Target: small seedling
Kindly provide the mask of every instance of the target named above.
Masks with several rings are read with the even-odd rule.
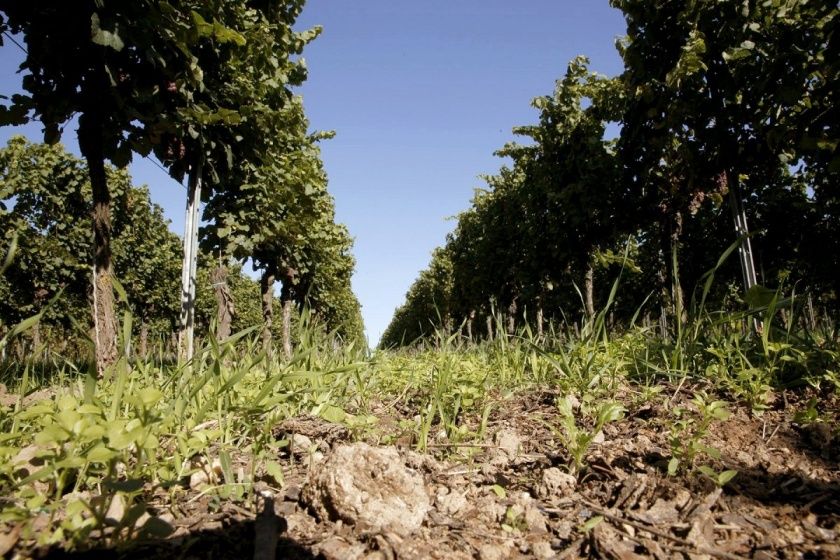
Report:
[[[578,528],[581,533],[587,534],[591,531],[605,519],[602,515],[595,515],[590,518]]]
[[[502,487],[500,485],[496,484],[491,487],[491,489],[497,497],[501,499],[505,499],[507,495],[506,490]]]
[[[794,416],[794,421],[799,424],[804,425],[812,424],[821,420],[820,415],[817,409],[817,398],[811,398],[804,409],[796,412]]]
[[[579,427],[574,412],[571,398],[567,396],[557,400],[557,407],[561,418],[560,429],[551,429],[558,436],[572,457],[572,463],[569,468],[575,474],[580,472],[585,466],[585,457],[594,439],[607,423],[619,420],[623,418],[626,408],[614,402],[604,402],[597,409],[592,428],[588,429]],[[580,406],[581,413],[586,414],[585,407]]]
[[[524,516],[520,508],[515,506],[509,506],[506,511],[504,520],[502,524],[502,529],[507,532],[511,533],[516,532],[523,532],[527,530],[528,526]]]
[[[717,472],[712,468],[706,465],[700,465],[697,470],[711,480],[716,486],[721,487],[725,486],[729,482],[739,473],[735,470],[725,470],[721,472]]]
[[[669,440],[671,445],[672,457],[668,465],[668,474],[672,476],[676,475],[680,469],[690,470],[694,468],[695,460],[700,453],[716,459],[720,456],[718,450],[703,443],[713,422],[726,420],[730,414],[724,401],[711,401],[707,394],[701,391],[693,398],[692,403],[696,410],[679,407],[674,410],[675,419],[671,427]]]

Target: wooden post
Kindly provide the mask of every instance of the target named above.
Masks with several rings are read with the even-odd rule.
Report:
[[[231,326],[235,311],[234,307],[234,303],[230,288],[227,284],[227,278],[228,274],[226,266],[220,265],[211,272],[211,281],[217,304],[217,314],[216,337],[217,341],[221,342],[230,336],[231,332]]]

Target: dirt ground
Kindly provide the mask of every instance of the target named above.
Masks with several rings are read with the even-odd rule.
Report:
[[[576,477],[568,473],[569,457],[551,427],[557,423],[556,394],[530,393],[501,401],[490,416],[484,443],[470,446],[450,442],[439,433],[426,454],[415,453],[410,437],[396,438],[396,445],[379,445],[386,433],[398,436],[398,410],[379,410],[385,422],[355,443],[345,428],[313,418],[295,418],[275,427],[275,436],[292,439],[290,454],[280,459],[287,468],[283,488],[262,487],[254,512],[191,487],[177,505],[151,499],[150,513],[170,522],[176,532],[156,542],[132,543],[128,548],[98,548],[95,541],[87,551],[33,550],[18,542],[17,554],[46,558],[115,558],[244,559],[248,558],[407,559],[602,558],[620,560],[640,559],[840,558],[840,450],[835,411],[822,421],[802,426],[794,423],[792,411],[805,405],[805,396],[778,395],[773,408],[758,418],[745,409],[731,406],[731,417],[713,424],[703,443],[720,451],[720,460],[702,456],[696,460],[718,472],[731,468],[739,473],[721,488],[697,471],[668,476],[667,466],[672,454],[669,436],[674,407],[689,406],[685,387],[674,400],[662,398],[633,407],[628,393],[624,419],[606,425],[586,454],[586,466]],[[836,396],[832,395],[829,410],[838,411]]]

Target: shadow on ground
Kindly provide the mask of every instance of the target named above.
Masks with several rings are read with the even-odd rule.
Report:
[[[132,560],[170,559],[191,560],[249,560],[254,558],[255,524],[253,520],[223,523],[223,527],[212,530],[199,530],[177,539],[165,539],[140,543],[132,543],[120,548],[97,548],[83,551],[69,552],[62,549],[52,549],[34,557],[49,560],[65,559],[76,560],[115,560],[119,559]],[[314,560],[319,557],[314,555],[305,547],[291,539],[281,536],[278,541],[274,558],[294,560]]]

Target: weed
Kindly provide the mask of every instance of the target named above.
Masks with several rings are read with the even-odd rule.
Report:
[[[626,411],[624,407],[614,402],[603,402],[597,405],[579,404],[581,416],[592,421],[592,428],[580,427],[576,419],[574,409],[574,400],[570,395],[557,400],[556,404],[560,418],[559,430],[550,426],[553,432],[561,441],[571,456],[572,461],[570,467],[571,472],[575,474],[579,473],[585,468],[585,458],[591,444],[607,423],[620,420]]]
[[[803,425],[807,425],[822,421],[822,418],[817,408],[817,399],[812,397],[808,402],[805,408],[796,412],[794,416],[794,421],[799,424]]]
[[[704,441],[712,424],[717,421],[726,420],[730,415],[725,402],[717,400],[711,400],[707,393],[699,391],[692,400],[694,410],[680,406],[673,410],[674,419],[670,428],[669,439],[671,447],[672,457],[668,464],[668,474],[672,476],[677,474],[681,470],[690,471],[694,469],[697,456],[705,455],[718,460],[720,455],[717,449],[705,445]]]
[[[434,346],[369,354],[365,348],[339,344],[305,317],[298,324],[298,345],[290,359],[264,354],[252,328],[219,343],[208,338],[189,364],[168,363],[162,351],[154,358],[122,358],[103,380],[94,379],[85,363],[72,363],[57,356],[5,366],[2,379],[15,393],[0,408],[0,488],[7,499],[0,513],[0,521],[22,525],[24,534],[41,545],[82,543],[95,532],[107,527],[114,539],[131,539],[144,532],[166,532],[161,520],[135,518],[151,492],[168,493],[172,502],[183,498],[185,481],[201,465],[218,465],[213,481],[201,491],[213,504],[229,500],[250,506],[255,482],[282,487],[288,465],[280,456],[288,441],[274,439],[273,428],[286,418],[307,414],[347,425],[354,438],[412,441],[418,449],[484,441],[506,398],[536,389],[566,396],[556,399],[557,417],[546,424],[570,455],[568,469],[577,475],[586,469],[587,454],[606,424],[622,419],[626,411],[617,399],[629,389],[634,408],[660,396],[665,378],[687,388],[692,378],[707,377],[716,390],[750,406],[757,414],[766,408],[771,392],[780,384],[807,383],[823,392],[840,388],[836,328],[829,320],[799,332],[792,300],[779,297],[746,314],[706,312],[705,294],[686,311],[686,320],[670,340],[662,340],[652,328],[633,327],[623,332],[607,332],[605,318],[618,284],[614,284],[607,307],[579,329],[549,323],[548,334],[538,339],[527,327],[510,336],[498,318],[494,339],[474,345],[440,331]],[[670,474],[699,473],[720,487],[731,481],[735,471],[717,472],[710,464],[718,452],[705,444],[712,423],[727,419],[727,404],[701,391],[687,407],[675,409],[669,426]],[[819,402],[814,400],[796,417],[799,423],[820,422]],[[758,312],[765,327],[760,338],[743,327]],[[524,520],[512,509],[503,524],[515,532]],[[125,317],[122,349],[129,351],[130,317]],[[116,519],[107,515],[115,501],[125,506]],[[458,458],[469,460],[474,450],[464,446]],[[42,526],[45,518],[50,529],[35,535],[32,528]],[[235,460],[244,459],[248,467],[238,471]],[[776,324],[785,306],[784,329]],[[378,422],[384,414],[397,421]]]
[[[523,533],[527,531],[528,525],[521,507],[516,505],[507,507],[504,519],[501,526],[503,530],[509,533]]]
[[[719,472],[707,465],[701,465],[697,467],[698,471],[714,483],[717,487],[722,487],[729,483],[738,473],[736,470],[726,470]]]

